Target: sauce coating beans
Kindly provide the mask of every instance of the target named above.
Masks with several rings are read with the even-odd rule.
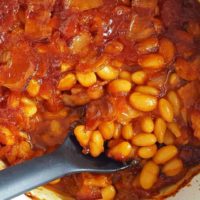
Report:
[[[134,73],[133,73],[131,77],[133,82],[136,84],[140,85],[145,83],[145,82],[147,78],[146,73],[143,71],[138,71]]]
[[[150,189],[157,180],[159,172],[159,167],[154,162],[150,161],[148,162],[144,165],[144,166],[140,175],[140,184],[142,187],[142,188],[146,189]]]
[[[126,142],[122,142],[116,145],[117,146],[112,147],[108,153],[108,155],[116,159],[117,160],[124,160],[128,157],[131,152],[132,148],[130,144],[131,143]]]
[[[81,85],[85,87],[89,87],[93,85],[96,81],[96,77],[95,73],[91,72],[87,72],[89,73],[77,73],[77,78]]]
[[[144,117],[141,122],[141,128],[144,132],[151,133],[154,129],[154,123],[151,117],[147,116],[148,117]]]
[[[155,145],[151,145],[153,146],[148,146],[139,148],[138,153],[138,154],[141,158],[148,159],[154,156],[157,150],[157,146]]]
[[[161,118],[157,118],[155,123],[155,127],[154,132],[157,138],[157,140],[159,143],[163,143],[164,141],[165,134],[167,126],[165,121]]]
[[[0,170],[55,150],[67,137],[67,133],[71,130],[82,149],[82,153],[97,157],[103,154],[119,162],[130,162],[134,164],[129,169],[111,174],[101,174],[83,173],[61,178],[50,183],[52,188],[73,199],[82,200],[113,200],[152,199],[167,186],[175,184],[186,175],[191,168],[200,164],[200,91],[200,2],[195,0],[45,0],[0,0]]]
[[[148,133],[142,133],[135,135],[132,139],[132,143],[137,146],[150,146],[156,143],[157,140],[156,139],[155,135]]]
[[[130,103],[134,108],[139,110],[142,111],[147,112],[152,111],[156,108],[157,104],[157,98],[153,96],[140,93],[141,92],[135,92],[131,94],[129,99]]]
[[[132,138],[134,134],[134,130],[133,129],[132,124],[126,124],[128,125],[124,125],[122,128],[122,137],[127,140],[131,139]]]
[[[86,147],[89,143],[90,138],[91,134],[91,131],[86,131],[86,129],[84,125],[80,125],[78,126],[74,129],[74,133],[78,141],[82,147]]]
[[[108,92],[116,94],[114,93],[126,93],[130,91],[131,89],[131,83],[129,81],[121,79],[116,79],[118,80],[115,80],[109,83],[108,88]]]
[[[106,80],[112,80],[117,78],[119,74],[119,71],[118,70],[113,68],[114,67],[108,66],[104,66],[102,69],[97,72],[98,75],[101,79]]]
[[[99,129],[104,139],[107,140],[111,139],[113,136],[115,128],[115,126],[113,122],[104,122],[99,125]]]
[[[173,120],[174,115],[173,112],[174,112],[171,104],[165,99],[163,98],[159,100],[159,110],[162,117],[168,122],[172,122]]]
[[[183,167],[183,163],[182,160],[175,158],[173,159],[164,165],[162,169],[162,172],[168,176],[174,176],[178,174],[182,171]]]
[[[141,56],[138,61],[139,65],[144,68],[151,69],[160,69],[164,67],[164,58],[159,54],[150,54],[142,56]]]
[[[94,157],[96,157],[100,155],[104,150],[104,146],[103,145],[104,141],[102,136],[100,132],[98,131],[94,131],[91,136],[91,138],[89,142],[89,146],[91,155]]]
[[[172,145],[168,145],[168,146],[161,147],[157,152],[153,159],[155,163],[159,164],[163,164],[165,163],[177,155],[178,151],[176,147]]]

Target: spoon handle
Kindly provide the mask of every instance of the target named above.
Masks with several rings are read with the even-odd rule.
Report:
[[[3,200],[10,200],[11,198],[21,194],[30,190],[38,186],[46,183],[62,176],[66,173],[66,163],[63,156],[63,152],[61,148],[56,151],[50,154],[27,161],[21,164],[10,167],[4,170],[0,171],[0,199]]]

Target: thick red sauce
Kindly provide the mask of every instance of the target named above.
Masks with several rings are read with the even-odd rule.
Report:
[[[182,178],[190,167],[199,164],[200,114],[200,67],[200,4],[194,0],[93,0],[73,0],[69,1],[61,0],[0,0],[0,125],[9,129],[13,133],[8,136],[0,129],[0,158],[9,166],[43,154],[54,149],[63,142],[70,127],[74,127],[76,122],[84,122],[89,130],[95,130],[101,121],[112,120],[122,112],[127,101],[127,95],[114,96],[107,94],[106,87],[107,81],[97,80],[94,86],[88,88],[81,86],[78,82],[74,85],[73,90],[58,90],[59,80],[67,74],[72,73],[93,71],[97,73],[102,63],[109,62],[114,66],[132,73],[142,68],[137,63],[141,56],[137,45],[146,38],[154,37],[159,40],[165,37],[171,40],[175,46],[176,52],[172,60],[166,64],[167,67],[161,70],[146,70],[152,85],[161,82],[159,86],[160,91],[159,98],[163,97],[171,89],[177,90],[182,102],[182,106],[189,114],[189,122],[185,122],[181,117],[175,117],[182,129],[182,137],[176,140],[176,144],[180,151],[179,154],[184,164],[184,170],[176,176],[170,177],[161,174],[153,188],[148,190],[133,186],[142,167],[141,162],[131,169],[106,176],[115,187],[117,192],[114,199],[132,200],[149,198],[158,193],[160,188],[176,182]],[[80,200],[101,199],[100,187],[88,187],[84,185],[84,178],[90,175],[80,174],[62,178],[61,182],[55,185],[56,188]],[[21,99],[28,98],[36,104],[37,110],[33,115],[27,115],[24,110],[26,106]],[[173,72],[177,73],[181,80],[174,88],[168,84],[169,77]],[[33,95],[28,89],[31,80],[36,80],[39,85],[38,93]],[[96,88],[103,91],[104,95],[96,99],[89,96]],[[122,50],[113,48],[113,42],[117,42],[124,46]],[[59,123],[59,132],[52,128],[52,123]],[[134,120],[135,129],[139,130],[138,125],[140,119]],[[61,70],[62,63],[67,64],[67,69]],[[158,109],[152,113],[154,119],[158,114]],[[82,44],[76,42],[82,39],[80,34],[85,38]],[[181,64],[177,64],[177,59],[185,59],[184,63],[179,60]],[[149,51],[158,52],[158,46]]]

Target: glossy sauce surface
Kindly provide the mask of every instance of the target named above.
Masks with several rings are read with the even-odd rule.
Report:
[[[196,0],[169,0],[79,0],[1,0],[0,5],[0,159],[8,166],[19,163],[53,150],[64,141],[68,130],[82,124],[92,134],[94,145],[99,144],[95,139],[94,131],[100,130],[104,148],[108,156],[121,161],[134,159],[138,161],[133,169],[109,175],[80,174],[62,178],[59,183],[54,184],[55,188],[80,200],[86,200],[105,199],[106,189],[114,195],[113,199],[142,199],[149,198],[158,193],[161,188],[176,182],[182,178],[191,166],[199,164],[200,114],[200,12],[200,5]],[[149,190],[145,190],[138,182],[140,173],[148,160],[141,158],[140,152],[153,151],[149,158],[153,157],[157,149],[174,144],[178,150],[177,157],[181,159],[184,167],[180,172],[172,177],[160,172],[155,183]],[[168,134],[161,135],[162,130],[156,124],[159,118],[163,119],[167,127]],[[146,135],[142,135],[142,140],[137,139],[139,134],[150,134],[155,135],[150,144],[144,143]],[[89,153],[93,155],[92,144],[87,142],[82,145],[84,153]],[[110,122],[108,130],[103,126],[101,122]],[[123,153],[120,148],[128,150]],[[155,145],[149,150],[150,145]]]

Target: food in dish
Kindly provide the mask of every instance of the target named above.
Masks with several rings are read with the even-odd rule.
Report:
[[[0,0],[0,90],[1,94],[0,103],[0,156],[2,164],[2,168],[19,163],[53,150],[64,141],[68,129],[73,128],[75,136],[83,149],[83,153],[96,157],[105,152],[110,158],[123,162],[134,160],[133,168],[120,172],[108,175],[81,174],[63,178],[51,183],[56,188],[79,200],[100,199],[147,199],[157,195],[162,188],[175,183],[182,179],[190,168],[198,165],[200,161],[200,88],[199,76],[200,72],[200,6],[198,1],[171,0],[54,0]]]

